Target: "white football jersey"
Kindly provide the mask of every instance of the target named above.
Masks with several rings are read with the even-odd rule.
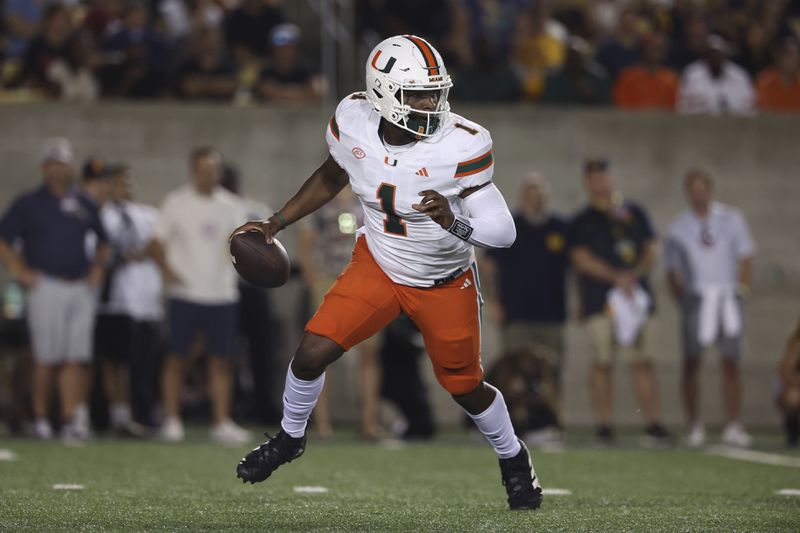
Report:
[[[341,101],[328,125],[326,137],[331,155],[348,174],[351,186],[364,207],[364,224],[358,231],[366,237],[370,251],[383,271],[396,283],[416,287],[429,287],[459,271],[468,268],[474,256],[473,246],[448,232],[426,215],[413,209],[411,205],[420,202],[420,192],[429,189],[437,191],[449,200],[453,213],[466,215],[459,194],[465,189],[490,182],[494,169],[491,137],[486,129],[455,114],[450,114],[439,133],[404,150],[388,149],[381,140],[379,132],[380,117],[363,93],[354,93]]]

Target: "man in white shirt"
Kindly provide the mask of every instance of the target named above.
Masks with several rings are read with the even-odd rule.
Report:
[[[113,251],[106,284],[101,294],[100,312],[96,332],[96,351],[102,362],[104,388],[109,402],[112,428],[124,434],[139,434],[144,429],[141,425],[150,425],[155,392],[152,385],[157,379],[153,368],[159,356],[163,315],[163,290],[161,276],[157,265],[145,252],[145,247],[152,238],[159,213],[153,206],[132,202],[133,180],[127,165],[113,165],[110,171],[112,179],[111,199],[102,209],[101,218],[108,235]]]
[[[162,395],[165,417],[161,430],[162,439],[179,442],[185,436],[180,417],[180,401],[182,377],[182,358],[187,356],[197,334],[202,333],[209,356],[208,365],[209,396],[212,404],[212,440],[224,443],[242,443],[248,441],[249,433],[230,420],[232,380],[231,358],[236,336],[237,303],[239,298],[236,273],[230,260],[227,239],[232,230],[247,218],[245,206],[240,199],[219,186],[222,174],[222,158],[213,148],[198,148],[190,156],[191,183],[171,192],[163,203],[150,250],[162,270],[169,300],[169,338],[170,352],[162,372]]]
[[[745,70],[729,60],[729,49],[727,43],[719,36],[713,35],[708,37],[705,57],[691,64],[684,70],[680,84],[677,105],[677,112],[687,114],[749,114],[754,112],[755,93],[749,76]]]
[[[726,422],[722,438],[726,445],[749,446],[752,440],[739,422],[741,395],[738,362],[742,351],[743,321],[742,301],[750,292],[755,245],[744,217],[737,208],[713,201],[713,182],[709,174],[702,170],[693,169],[688,172],[685,181],[686,193],[690,209],[675,218],[669,229],[665,256],[669,284],[674,296],[680,304],[684,350],[684,364],[682,390],[689,426],[688,444],[696,448],[705,442],[705,431],[699,415],[699,378],[701,357],[706,348],[717,342],[722,358],[723,394]]]

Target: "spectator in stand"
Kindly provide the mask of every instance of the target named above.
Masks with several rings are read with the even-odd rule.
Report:
[[[31,41],[39,32],[39,25],[51,0],[3,0],[2,16],[5,22],[4,26],[8,36],[6,51],[7,56],[11,58],[22,58]]]
[[[591,59],[589,45],[582,39],[575,37],[571,37],[569,43],[565,65],[561,70],[548,76],[541,99],[541,103],[583,105],[605,105],[611,102],[611,82],[604,68]]]
[[[786,443],[788,447],[793,448],[800,446],[800,323],[798,323],[787,342],[783,357],[779,365],[778,372],[779,376],[778,385],[777,404],[784,418],[784,427],[786,434]]]
[[[451,93],[453,99],[462,101],[483,102],[513,102],[519,100],[522,94],[520,80],[506,58],[498,58],[495,52],[494,46],[487,37],[479,37],[475,43],[474,54],[474,64],[465,65],[458,73],[458,81],[454,86]]]
[[[83,20],[83,27],[89,31],[96,42],[101,42],[112,27],[119,25],[124,13],[124,0],[93,0],[88,3],[86,14]]]
[[[656,376],[652,360],[653,338],[651,314],[654,307],[648,276],[656,262],[656,236],[647,214],[642,207],[624,198],[614,189],[607,160],[588,160],[585,165],[584,180],[590,203],[576,215],[570,225],[570,260],[578,275],[580,309],[595,356],[591,379],[591,389],[597,437],[602,443],[611,444],[615,438],[612,424],[613,366],[617,353],[621,352],[630,364],[636,393],[645,423],[645,443],[657,445],[670,444],[671,438],[661,423]]]
[[[677,31],[680,27],[673,28],[673,34],[671,40],[671,48],[667,63],[672,68],[679,72],[684,70],[687,66],[704,57],[707,46],[707,40],[710,34],[709,25],[704,15],[698,12],[689,15],[685,28]]]
[[[239,6],[228,14],[223,23],[226,42],[237,65],[242,66],[253,64],[261,64],[265,61],[269,47],[269,39],[272,29],[284,21],[280,0],[243,0]]]
[[[795,38],[786,38],[777,53],[774,66],[766,69],[759,74],[756,85],[758,107],[765,111],[788,112],[800,112],[800,44]]]
[[[751,79],[755,79],[759,72],[770,66],[772,61],[773,49],[773,44],[766,32],[766,30],[761,22],[756,20],[751,22],[747,28],[743,41],[740,45],[739,53],[734,57],[733,61],[747,71]]]
[[[564,217],[548,209],[549,185],[540,173],[531,173],[521,188],[519,209],[513,214],[517,232],[517,239],[511,248],[488,250],[481,265],[484,272],[485,290],[489,306],[502,328],[503,352],[524,352],[536,354],[547,361],[556,389],[559,390],[561,364],[564,353],[564,326],[567,316],[566,291],[566,274],[568,267],[567,242],[568,224]]]
[[[42,185],[34,191],[17,197],[0,221],[0,258],[8,267],[12,276],[27,290],[28,322],[34,356],[33,396],[34,432],[39,439],[50,439],[54,434],[48,419],[51,389],[56,382],[60,395],[62,435],[65,440],[83,440],[88,438],[88,425],[76,419],[78,406],[86,403],[87,367],[92,357],[92,334],[95,318],[97,289],[102,285],[107,251],[105,232],[101,223],[97,206],[72,185],[72,146],[65,138],[52,138],[45,141],[41,154]],[[90,233],[97,236],[97,250],[88,253],[87,240]]]
[[[162,371],[162,399],[165,417],[159,434],[164,441],[175,442],[183,440],[185,434],[180,415],[184,360],[189,354],[198,334],[205,335],[205,346],[208,353],[208,393],[212,406],[212,426],[209,437],[214,441],[229,444],[242,444],[250,439],[249,433],[231,420],[232,384],[232,360],[236,335],[236,319],[238,295],[237,275],[230,261],[227,240],[231,232],[246,219],[246,208],[239,198],[221,188],[222,160],[219,152],[210,148],[200,148],[193,151],[190,157],[191,182],[169,194],[162,205],[153,240],[148,244],[148,251],[161,268],[169,297],[169,336],[170,352]]]
[[[195,30],[202,27],[207,27],[220,30],[225,13],[222,7],[214,0],[194,0],[190,2],[183,0],[161,0],[158,6],[158,11],[164,23],[166,35],[171,42],[181,42]]]
[[[102,207],[101,216],[113,250],[100,300],[100,312],[97,319],[95,352],[101,365],[104,390],[109,402],[112,429],[123,435],[141,436],[145,426],[151,426],[155,396],[154,385],[157,379],[157,363],[160,345],[160,323],[163,317],[162,284],[158,267],[145,252],[145,248],[152,236],[159,212],[153,207],[133,202],[133,182],[128,168],[123,165],[114,165],[107,170],[111,180],[111,199]]]
[[[620,72],[624,69],[639,62],[642,57],[642,45],[638,26],[639,20],[633,9],[629,7],[620,13],[618,24],[613,37],[600,44],[596,56],[597,62],[605,67],[612,79],[616,79]]]
[[[515,45],[515,32],[521,19],[530,16],[547,22],[550,12],[549,2],[526,0],[465,0],[461,2],[469,13],[469,26],[470,34],[475,38],[485,37],[496,44],[497,57],[508,57]]]
[[[41,28],[30,41],[24,53],[21,69],[12,85],[21,85],[44,91],[47,96],[58,96],[59,91],[58,86],[51,82],[48,75],[48,70],[56,61],[69,62],[71,44],[70,40],[73,32],[70,12],[68,8],[61,4],[50,4],[45,8],[42,18]]]
[[[303,64],[300,58],[299,41],[301,36],[299,27],[289,23],[279,25],[273,29],[270,35],[271,48],[272,54],[268,65],[261,73],[257,88],[259,95],[264,101],[278,103],[315,103],[321,101],[324,90],[324,83],[322,77]]]
[[[67,102],[88,103],[96,101],[100,92],[100,88],[95,76],[95,69],[96,59],[94,43],[90,34],[85,31],[79,31],[74,34],[69,43],[68,56],[64,59],[56,59],[49,64],[46,73],[47,83],[54,96],[58,96],[60,100]]]
[[[562,67],[566,54],[562,27],[548,18],[549,14],[545,3],[539,2],[535,7],[521,12],[518,18],[513,42],[512,57],[512,64],[519,73],[523,86],[524,97],[529,100],[539,100],[543,91],[546,77],[553,72]]]
[[[448,35],[442,39],[437,46],[445,62],[455,75],[461,72],[461,68],[468,69],[475,64],[473,53],[473,41],[476,37],[470,33],[469,13],[465,5],[454,1],[450,5],[452,12],[451,30]],[[502,58],[508,62],[507,55]]]
[[[678,94],[677,111],[686,114],[748,114],[754,111],[755,95],[751,81],[746,71],[729,60],[729,45],[719,36],[713,35],[707,39],[707,46],[704,59],[695,62],[688,66],[682,75]]]
[[[357,11],[362,31],[366,31],[370,38],[380,40],[391,35],[406,34],[412,33],[423,36],[438,47],[450,32],[454,20],[452,2],[447,1],[411,0],[405,0],[401,2],[390,0],[357,0]],[[447,63],[449,69],[451,63]]]
[[[107,36],[101,46],[101,51],[104,57],[104,66],[100,72],[104,93],[109,96],[138,99],[143,98],[155,98],[162,95],[166,87],[166,73],[169,62],[168,51],[159,35],[151,25],[149,8],[142,0],[130,0],[126,7],[121,24]]]
[[[695,169],[688,172],[684,183],[689,209],[675,218],[669,228],[665,257],[669,286],[680,305],[684,352],[682,393],[689,426],[688,445],[699,448],[705,441],[705,431],[699,414],[701,357],[711,344],[718,343],[721,358],[723,391],[726,424],[722,437],[723,444],[747,447],[753,440],[740,424],[741,388],[739,373],[739,361],[743,348],[744,324],[743,302],[750,292],[755,245],[744,217],[737,208],[713,201],[713,182],[711,176],[705,171]]]
[[[676,42],[683,42],[690,31],[691,21],[704,14],[698,7],[694,0],[674,0],[671,2],[666,2],[666,8],[658,11],[659,22],[669,33],[670,39]]]
[[[614,88],[614,102],[617,107],[625,109],[657,109],[674,110],[676,103],[679,80],[675,72],[664,66],[666,47],[664,35],[655,33],[643,37],[643,61],[639,64],[626,68],[620,73]]]
[[[238,89],[238,79],[235,69],[226,56],[223,47],[223,42],[219,31],[209,26],[202,26],[197,28],[190,38],[190,57],[183,65],[178,76],[178,96],[187,99],[200,99],[224,101],[230,101]]]

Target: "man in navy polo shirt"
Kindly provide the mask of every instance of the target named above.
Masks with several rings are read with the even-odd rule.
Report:
[[[597,426],[596,435],[601,442],[608,444],[614,441],[612,421],[613,365],[618,353],[630,363],[637,397],[645,423],[644,444],[659,446],[671,445],[672,439],[661,423],[656,377],[651,353],[653,340],[651,331],[653,303],[648,277],[656,261],[656,235],[649,218],[643,207],[625,198],[615,190],[607,161],[603,159],[587,160],[584,169],[584,183],[590,202],[574,216],[570,229],[570,260],[577,273],[581,314],[594,354],[591,382],[592,401]],[[634,327],[623,326],[623,322],[634,323]]]
[[[526,350],[545,358],[549,364],[556,389],[559,389],[560,367],[564,349],[563,327],[566,320],[566,298],[565,279],[568,266],[567,249],[567,222],[561,215],[551,212],[547,206],[548,185],[541,173],[532,173],[521,187],[519,209],[513,214],[517,232],[517,240],[511,248],[489,250],[482,263],[487,284],[486,291],[488,303],[501,327],[504,352]]]
[[[42,187],[17,197],[0,220],[0,257],[8,266],[13,277],[27,289],[28,319],[35,362],[33,384],[34,431],[39,438],[52,438],[52,430],[47,420],[49,394],[54,378],[59,386],[63,436],[68,439],[82,439],[88,436],[80,424],[72,424],[76,407],[85,402],[86,367],[92,355],[92,335],[96,306],[96,291],[103,281],[103,261],[107,254],[106,236],[101,223],[97,207],[75,188],[72,181],[72,147],[67,139],[52,138],[45,141],[41,153]],[[98,248],[93,260],[88,256],[86,248],[87,236],[93,233],[97,236]]]

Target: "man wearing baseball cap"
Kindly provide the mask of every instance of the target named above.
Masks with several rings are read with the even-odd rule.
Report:
[[[96,306],[96,289],[102,284],[104,259],[107,254],[106,235],[101,223],[97,207],[73,185],[73,156],[71,143],[65,138],[49,138],[43,143],[40,154],[40,165],[43,181],[39,187],[16,198],[0,219],[0,258],[8,267],[12,275],[27,291],[27,316],[34,356],[33,392],[34,432],[38,438],[51,439],[53,434],[48,419],[49,393],[54,382],[58,384],[61,411],[62,435],[67,440],[82,440],[88,437],[87,428],[74,420],[77,407],[85,402],[85,375],[92,351],[92,335]],[[97,252],[91,258],[85,247],[87,236],[92,233],[97,237]]]

